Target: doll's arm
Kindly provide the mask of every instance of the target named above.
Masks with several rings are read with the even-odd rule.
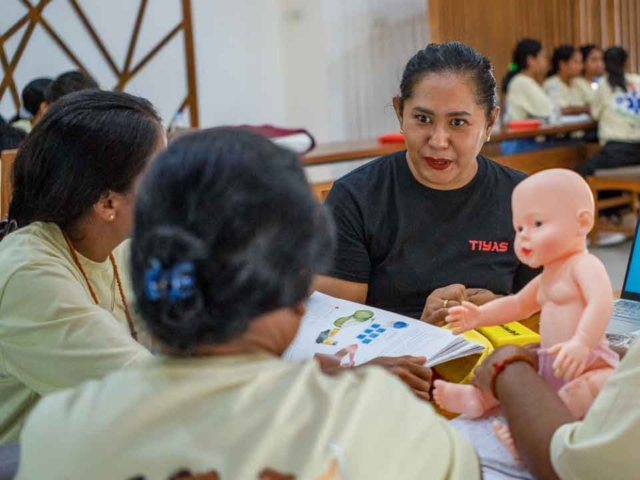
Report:
[[[537,299],[540,278],[538,275],[518,293],[497,299],[479,307],[469,302],[464,302],[461,306],[453,307],[449,310],[449,314],[445,320],[456,334],[475,328],[483,326],[500,325],[527,318],[541,309]]]
[[[586,306],[580,318],[574,338],[583,342],[592,349],[603,339],[613,308],[613,292],[610,280],[603,264],[594,255],[590,255],[575,266],[574,275],[586,301]]]
[[[553,366],[556,376],[569,380],[575,378],[583,372],[588,358],[589,352],[598,345],[603,338],[610,318],[613,306],[613,293],[610,281],[603,264],[595,256],[589,255],[575,265],[573,273],[574,278],[580,289],[586,304],[578,322],[576,330],[572,338],[566,342],[555,345],[549,350],[549,354],[558,354]]]

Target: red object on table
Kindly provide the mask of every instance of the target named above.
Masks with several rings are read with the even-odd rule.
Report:
[[[403,143],[405,139],[403,133],[397,132],[398,133],[393,132],[395,133],[389,133],[378,136],[377,139],[380,143]]]
[[[515,130],[530,130],[538,128],[542,125],[540,120],[531,119],[529,120],[509,121],[507,124],[508,129]]]

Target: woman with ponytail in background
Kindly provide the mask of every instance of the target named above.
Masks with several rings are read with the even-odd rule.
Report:
[[[0,226],[0,389],[0,443],[17,442],[25,417],[42,396],[141,362],[151,357],[150,352],[136,341],[138,329],[133,314],[133,299],[128,287],[128,262],[120,245],[128,238],[132,227],[134,186],[153,154],[165,145],[165,135],[158,116],[148,101],[122,93],[95,91],[83,91],[66,96],[53,104],[27,137],[18,152],[13,171],[14,190],[8,217]]]
[[[598,121],[598,134],[599,140],[603,147],[601,151],[590,158],[577,168],[583,176],[593,175],[596,170],[636,165],[640,165],[640,76],[636,74],[624,74],[628,55],[623,48],[615,46],[606,50],[604,57],[606,76],[601,80],[591,108],[591,116]]]
[[[503,80],[502,91],[506,94],[504,118],[507,125],[509,121],[520,121],[530,119],[538,119],[546,121],[552,116],[552,102],[545,92],[542,85],[549,68],[547,55],[540,42],[533,39],[522,39],[517,44],[513,54],[513,62],[510,70]],[[504,141],[500,143],[501,153],[507,155],[542,149],[550,146],[546,141],[539,142],[532,138],[524,138]]]
[[[538,40],[525,38],[519,41],[513,53],[513,63],[511,71],[504,77],[502,89],[506,96],[506,110],[505,114],[507,121],[514,120],[523,120],[531,118],[546,119],[552,114],[551,101],[541,86],[549,68],[547,54]]]

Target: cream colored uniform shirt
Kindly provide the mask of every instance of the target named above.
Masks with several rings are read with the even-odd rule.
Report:
[[[633,143],[640,142],[640,75],[634,74],[625,75],[627,83],[627,93],[618,87],[613,91],[605,75],[600,81],[598,89],[591,107],[591,116],[598,121],[598,134],[600,143],[604,145],[609,141],[616,141]]]
[[[572,83],[574,88],[579,91],[581,95],[586,101],[590,105],[593,101],[599,84],[596,82],[590,82],[585,78],[580,76],[573,79]]]
[[[111,262],[96,263],[80,256],[80,260],[99,299],[100,305],[94,303],[82,274],[74,262],[60,229],[54,224],[37,222],[8,235],[0,244],[0,443],[16,442],[26,415],[41,396],[57,390],[76,386],[86,380],[96,378],[151,357],[150,352],[132,339],[116,284]],[[121,257],[126,249],[120,248],[115,252],[122,282],[128,277],[128,263]],[[130,294],[126,296],[131,304],[133,299]]]
[[[523,74],[518,74],[509,82],[506,100],[508,120],[523,120],[531,118],[548,118],[551,114],[551,101],[541,86],[532,78]]]
[[[640,341],[636,340],[614,374],[605,385],[583,421],[564,425],[555,432],[551,445],[551,459],[556,472],[564,480],[640,479],[640,466],[637,449],[640,444]]]
[[[315,362],[293,363],[260,354],[205,358],[158,358],[147,365],[114,373],[99,381],[88,382],[79,389],[60,392],[42,399],[29,418],[21,438],[22,447],[19,480],[40,478],[76,480],[127,479],[168,480],[178,471],[187,469],[193,476],[211,473],[207,478],[255,480],[266,469],[298,479],[404,479],[436,480],[447,479],[474,480],[480,477],[478,460],[472,446],[425,402],[417,400],[407,387],[390,374],[376,367],[329,376],[321,373]]]
[[[588,105],[588,99],[584,94],[581,88],[575,84],[576,79],[572,80],[570,85],[568,85],[557,75],[553,75],[545,80],[543,85],[545,92],[552,102],[560,108],[573,107],[583,107]]]

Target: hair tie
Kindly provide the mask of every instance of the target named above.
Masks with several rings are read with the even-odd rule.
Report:
[[[508,67],[511,72],[517,72],[518,70],[518,66],[515,62],[511,62]]]
[[[150,261],[151,265],[147,270],[145,274],[145,286],[144,288],[147,298],[153,302],[168,298],[171,303],[188,298],[194,294],[195,288],[195,267],[192,261],[183,261],[176,263],[172,268],[163,268],[159,260],[154,258]]]

